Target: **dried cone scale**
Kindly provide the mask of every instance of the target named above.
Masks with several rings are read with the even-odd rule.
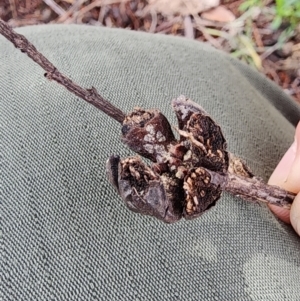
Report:
[[[295,195],[277,187],[268,185],[256,178],[242,160],[227,152],[226,147],[226,141],[219,126],[213,120],[200,106],[183,96],[181,96],[171,102],[178,121],[178,132],[181,138],[177,141],[165,116],[157,110],[146,110],[136,107],[133,112],[127,115],[123,123],[122,132],[122,140],[128,147],[141,156],[149,159],[154,163],[150,166],[146,165],[139,156],[122,159],[117,156],[111,156],[107,162],[107,173],[108,177],[129,209],[135,212],[155,217],[167,223],[173,223],[182,218],[191,219],[199,216],[216,204],[221,195],[222,191],[228,191],[247,200],[269,202],[289,209]]]

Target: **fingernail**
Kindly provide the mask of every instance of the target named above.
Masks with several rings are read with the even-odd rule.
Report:
[[[298,151],[299,145],[298,145],[296,137],[295,137],[294,141],[291,146],[291,150],[294,155],[295,153],[295,157]]]
[[[295,131],[294,142],[296,150],[296,151],[299,155],[300,151],[300,143],[297,142],[299,142],[300,134],[300,121],[297,126]]]
[[[300,235],[300,194],[298,194],[295,199],[293,203],[291,208],[290,217],[291,223],[296,232]]]
[[[283,188],[287,188],[285,187],[291,169],[294,163],[296,157],[297,149],[297,144],[295,139],[293,143],[281,159],[272,174],[268,182],[269,184],[274,185],[280,186]]]
[[[294,229],[299,236],[300,234],[300,220],[298,217],[297,221],[292,224]]]
[[[286,188],[291,191],[297,193],[300,191],[300,143],[298,143],[299,136],[296,135],[293,147],[294,157],[286,182],[288,182],[288,186]]]
[[[296,155],[300,155],[300,143],[298,143],[298,140],[296,136],[295,137],[295,142],[294,140],[295,148]]]

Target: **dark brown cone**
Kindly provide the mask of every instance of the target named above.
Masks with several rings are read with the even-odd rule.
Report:
[[[229,162],[228,153],[226,150],[227,145],[221,129],[205,111],[200,106],[188,99],[182,96],[172,101],[172,105],[177,117],[179,126],[179,133],[181,136],[181,140],[188,140],[192,154],[192,165],[195,167],[202,166],[211,170],[225,172],[228,170]]]
[[[164,163],[167,152],[167,147],[175,138],[170,125],[166,117],[157,110],[145,110],[138,108],[131,113],[127,115],[123,123],[122,132],[122,141],[132,150],[142,156],[149,159],[154,162]]]
[[[191,148],[192,152],[197,159],[197,161],[193,162],[195,167],[202,166],[214,171],[227,172],[229,163],[228,154],[226,150],[226,142],[221,130],[209,116],[206,116],[200,113],[192,114],[186,127],[186,131],[192,134],[189,139],[191,144]]]
[[[121,160],[118,161],[115,156],[111,156],[107,163],[107,173],[110,181],[116,188],[122,199],[130,210],[140,214],[153,216],[167,223],[172,223],[177,221],[182,217],[184,192],[183,194],[182,181],[169,177],[166,173],[161,176],[156,173],[143,163],[139,157],[132,157]],[[118,170],[118,178],[116,184],[116,170]]]
[[[185,178],[183,187],[185,192],[184,217],[187,219],[195,218],[199,216],[216,204],[216,201],[220,198],[222,191],[219,185],[212,184],[210,172],[203,168],[199,167],[189,171],[189,172]]]
[[[107,171],[110,182],[114,185],[123,200],[130,210],[143,214],[153,216],[167,223],[174,223],[182,217],[189,219],[196,218],[215,205],[223,190],[247,200],[267,202],[289,209],[296,195],[281,189],[264,183],[256,177],[242,160],[227,152],[225,139],[220,128],[200,106],[184,97],[180,97],[171,103],[178,118],[180,141],[176,141],[166,118],[158,110],[148,110],[136,109],[130,114],[125,119],[122,131],[123,135],[123,140],[131,149],[154,162],[151,168],[143,163],[139,157],[133,157],[122,160],[118,157],[112,155],[107,164]]]
[[[178,122],[179,128],[180,130],[184,129],[185,126],[190,117],[193,113],[199,113],[206,114],[205,110],[199,105],[186,97],[182,95],[177,98],[172,100],[172,107],[176,115]]]

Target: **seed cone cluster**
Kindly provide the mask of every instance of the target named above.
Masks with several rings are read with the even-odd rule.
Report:
[[[115,187],[123,200],[130,210],[143,214],[150,215],[168,223],[173,223],[182,218],[189,219],[197,217],[216,204],[223,190],[235,189],[235,193],[249,200],[261,200],[258,195],[262,195],[262,186],[259,193],[256,188],[261,181],[255,177],[243,161],[226,151],[226,141],[219,126],[213,120],[200,106],[184,96],[181,96],[171,102],[178,121],[179,141],[175,137],[169,123],[165,116],[157,110],[146,110],[136,107],[133,112],[127,115],[122,125],[122,141],[139,156],[122,159],[117,156],[111,156],[107,162],[107,173],[110,181]],[[269,185],[270,189],[264,192],[264,196],[277,189],[281,193],[281,199],[286,199],[285,206],[289,207],[294,195]],[[143,162],[140,156],[144,157],[150,159],[153,163],[149,166]]]

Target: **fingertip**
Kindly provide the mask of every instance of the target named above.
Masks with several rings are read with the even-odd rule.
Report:
[[[270,203],[268,206],[272,213],[274,213],[279,219],[285,223],[290,224],[291,224],[290,214],[290,210],[274,205],[270,205]]]
[[[290,220],[293,227],[299,236],[300,234],[300,194],[298,194],[293,202],[292,206],[291,207],[290,216]]]
[[[294,162],[296,154],[296,141],[294,141],[294,142],[287,151],[282,158],[273,172],[269,179],[268,184],[273,185],[279,186],[286,189],[288,185],[287,181],[289,174]]]
[[[296,141],[300,141],[300,121],[299,121],[296,128],[295,133],[295,139]]]
[[[299,174],[300,166],[300,121],[296,128],[295,135],[295,139],[293,143],[284,155],[273,172],[269,179],[268,184],[278,186],[287,190],[297,193],[300,189],[300,172]]]
[[[270,185],[274,185],[296,193],[300,191],[300,172],[299,174],[300,166],[300,121],[296,127],[295,136],[295,140],[294,142],[282,158],[272,174],[268,182]],[[296,232],[300,235],[300,197],[298,196],[295,200],[292,206],[291,210],[284,209],[275,205],[269,205],[270,210],[281,220],[286,223],[291,224],[295,228]]]

